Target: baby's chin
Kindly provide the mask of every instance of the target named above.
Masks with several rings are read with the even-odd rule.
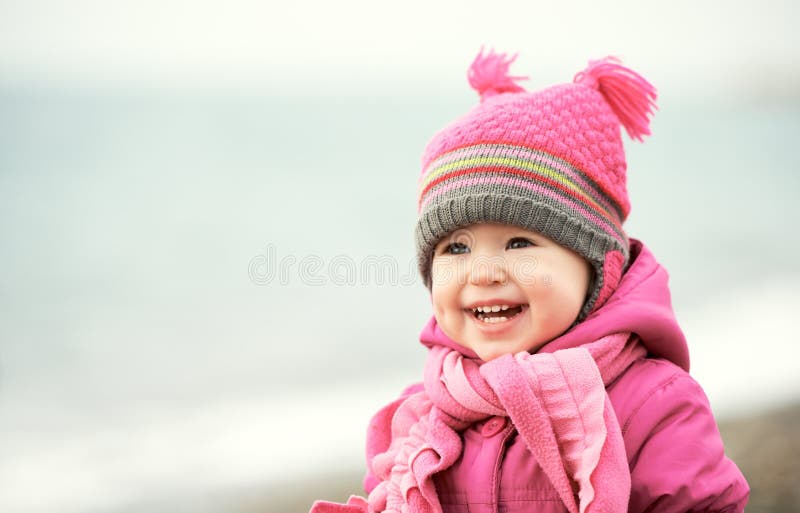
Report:
[[[498,351],[476,351],[476,353],[481,360],[485,362],[488,362],[503,356],[507,354],[512,354],[508,352]]]
[[[528,343],[517,341],[493,341],[476,346],[470,347],[482,361],[487,362],[501,357],[505,355],[515,355],[522,352],[532,353],[539,349],[545,343]]]

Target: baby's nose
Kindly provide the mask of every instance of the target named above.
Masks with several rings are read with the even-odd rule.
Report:
[[[504,258],[499,256],[479,256],[470,261],[469,278],[472,285],[489,285],[497,283],[504,283],[508,280],[507,264]]]

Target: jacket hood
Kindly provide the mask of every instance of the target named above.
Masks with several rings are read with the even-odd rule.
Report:
[[[630,238],[630,264],[619,285],[603,306],[566,332],[541,348],[538,352],[552,352],[582,345],[613,333],[630,332],[637,334],[650,356],[664,358],[676,364],[688,372],[690,366],[688,348],[685,337],[677,322],[672,306],[666,269],[657,262],[653,254],[638,240]],[[452,340],[442,331],[433,316],[421,333],[420,340],[426,346],[443,345],[460,352],[469,358],[478,358],[475,353]]]

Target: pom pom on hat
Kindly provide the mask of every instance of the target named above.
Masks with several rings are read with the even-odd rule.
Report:
[[[591,61],[587,69],[577,74],[573,81],[577,83],[582,83],[595,88],[602,94],[631,138],[639,141],[643,141],[643,136],[650,135],[649,122],[655,108],[656,91],[654,86],[634,71],[624,66],[614,56],[599,60]]]
[[[468,71],[468,79],[470,86],[479,93],[482,101],[491,96],[502,93],[513,92],[522,92],[526,90],[515,82],[528,79],[524,76],[509,76],[509,67],[516,59],[516,54],[508,57],[503,53],[497,53],[492,50],[484,56],[483,47],[473,61]]]

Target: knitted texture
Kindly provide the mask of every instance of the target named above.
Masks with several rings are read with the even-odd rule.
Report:
[[[318,500],[309,513],[439,513],[443,512],[432,476],[452,466],[462,453],[464,443],[460,435],[468,426],[492,416],[508,416],[570,513],[624,513],[627,509],[631,479],[620,427],[605,388],[636,360],[644,356],[645,348],[629,333],[614,333],[589,343],[552,353],[507,355],[488,362],[471,359],[433,339],[426,364],[424,390],[405,399],[392,418],[392,440],[387,451],[375,455],[369,465],[379,480],[367,499],[352,497],[345,505]]]
[[[583,256],[594,266],[595,278],[581,317],[600,305],[597,300],[602,289],[606,298],[616,285],[629,256],[629,243],[622,226],[630,210],[626,181],[626,162],[620,127],[624,126],[631,137],[638,139],[649,133],[648,124],[656,92],[643,78],[610,58],[593,62],[570,83],[553,86],[537,92],[527,92],[514,82],[522,77],[508,77],[508,69],[513,59],[491,52],[487,56],[480,52],[469,71],[470,82],[481,95],[481,103],[434,136],[424,151],[418,198],[419,218],[415,232],[419,268],[426,285],[430,287],[430,267],[433,248],[439,240],[456,229],[480,222],[494,222],[515,225],[541,233]],[[604,261],[609,251],[621,253],[623,262],[614,262],[613,283],[608,283]]]

